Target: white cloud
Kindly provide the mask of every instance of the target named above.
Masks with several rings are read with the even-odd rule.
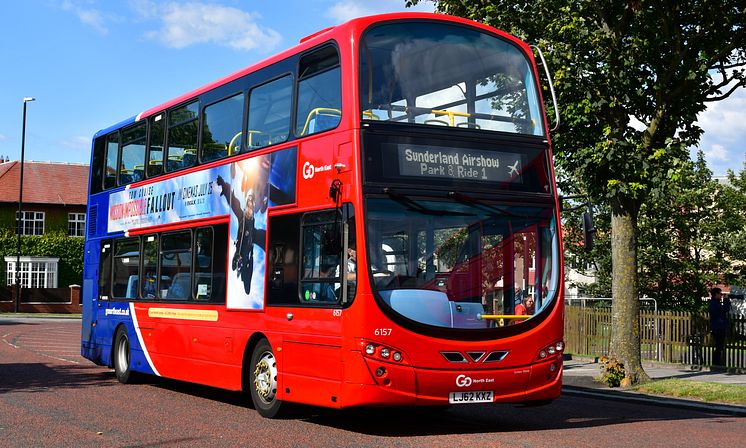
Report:
[[[716,160],[721,161],[725,161],[729,160],[728,154],[728,150],[722,145],[718,144],[714,144],[708,150],[704,150],[705,157],[709,161],[714,161]]]
[[[78,150],[89,150],[91,146],[91,138],[84,136],[73,136],[59,142],[63,146],[71,149]]]
[[[166,46],[179,49],[202,43],[212,43],[240,50],[249,50],[257,48],[270,49],[276,46],[281,40],[281,35],[272,29],[260,27],[256,23],[258,15],[246,12],[236,8],[210,3],[193,2],[183,3],[170,2],[161,5],[145,0],[137,0],[130,3],[131,7],[144,19],[160,19],[162,28],[145,34],[148,38],[160,41]]]
[[[343,1],[335,4],[329,9],[327,15],[337,21],[341,23],[357,17],[373,14],[372,10],[363,6],[359,3],[354,1]]]
[[[336,3],[328,9],[327,16],[340,23],[345,22],[351,19],[358,17],[376,14],[401,11],[424,12],[434,12],[434,4],[426,1],[423,1],[416,6],[411,8],[404,8],[405,0],[379,0],[375,2],[367,2],[363,5],[359,0],[343,0]]]
[[[0,142],[8,141],[6,140],[8,139],[5,135],[1,134],[0,135]]]
[[[705,130],[705,134],[710,133],[717,134],[720,140],[734,142],[739,141],[743,141],[743,137],[746,136],[746,130],[743,125],[746,121],[746,89],[741,88],[730,97],[725,100],[708,104],[707,110],[701,113],[698,122],[701,127]]]
[[[65,11],[71,12],[75,14],[81,22],[93,28],[100,33],[104,35],[108,33],[108,29],[105,25],[104,17],[101,12],[96,9],[82,6],[78,3],[70,0],[66,0],[61,3],[61,8]]]
[[[725,100],[707,104],[707,110],[701,113],[698,120],[698,124],[704,131],[699,147],[703,148],[708,165],[716,175],[722,175],[729,169],[737,172],[743,168],[743,164],[746,154],[746,125],[746,89],[741,88]]]

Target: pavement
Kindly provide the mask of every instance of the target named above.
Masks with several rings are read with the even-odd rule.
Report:
[[[595,380],[601,373],[600,365],[594,359],[566,356],[563,372],[563,393],[570,395],[578,395],[620,400],[642,402],[655,405],[668,406],[733,415],[746,416],[746,406],[669,397],[647,394],[620,388],[610,388],[605,384]],[[674,378],[684,380],[746,386],[746,374],[733,370],[721,370],[677,364],[643,363],[644,371],[653,379],[661,379]]]

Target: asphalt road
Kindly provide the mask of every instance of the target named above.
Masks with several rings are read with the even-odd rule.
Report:
[[[729,447],[743,446],[746,439],[746,419],[686,410],[592,398],[564,396],[550,405],[536,408],[502,405],[457,406],[445,411],[399,409],[340,411],[304,408],[286,420],[268,420],[261,418],[240,394],[157,378],[150,378],[140,384],[120,385],[110,370],[95,366],[78,355],[80,324],[79,320],[0,318],[0,447],[56,446],[127,447],[238,446],[267,447],[492,447],[497,446],[548,447],[624,446]]]

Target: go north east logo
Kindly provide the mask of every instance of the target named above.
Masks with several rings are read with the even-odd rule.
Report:
[[[303,178],[307,180],[313,178],[315,174],[321,172],[330,171],[332,167],[330,164],[318,166],[315,166],[309,162],[305,162],[303,166],[302,171]]]
[[[496,379],[492,378],[487,378],[473,379],[466,375],[461,374],[456,377],[456,387],[468,387],[473,384],[488,383],[494,383]]]
[[[116,316],[127,316],[131,315],[129,309],[113,308],[111,309],[106,309],[105,311],[105,315],[107,316],[111,315]]]

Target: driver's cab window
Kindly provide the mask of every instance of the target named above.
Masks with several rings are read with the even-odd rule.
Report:
[[[355,236],[354,211],[351,204],[344,204],[340,209],[309,213],[289,214],[270,217],[268,226],[269,232],[268,269],[269,273],[267,301],[268,305],[321,305],[334,306],[351,302],[355,295],[357,280],[357,256]]]
[[[302,224],[302,263],[301,296],[302,301],[306,303],[337,303],[341,295],[341,279],[340,266],[342,249],[341,232],[342,221],[337,211],[327,211],[329,212],[312,213],[304,216]]]

